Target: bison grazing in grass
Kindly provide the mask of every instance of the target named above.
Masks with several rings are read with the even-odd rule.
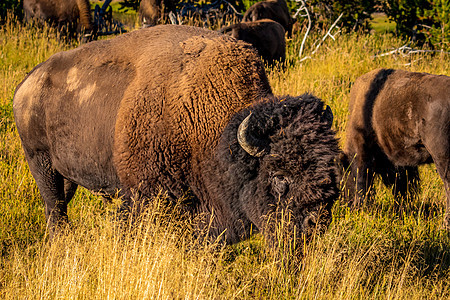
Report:
[[[89,40],[93,39],[96,31],[92,19],[89,0],[24,0],[23,5],[25,17],[27,21],[35,20],[42,24],[47,23],[57,27],[60,32],[66,35],[70,38],[75,38],[79,32],[85,33],[84,39]]]
[[[290,38],[292,35],[292,28],[295,20],[291,17],[289,9],[287,5],[286,0],[266,0],[253,4],[245,13],[243,19],[244,22],[248,22],[260,20],[265,19],[270,19],[275,21],[282,25]]]
[[[332,114],[329,108],[324,109],[322,101],[311,95],[278,98],[273,96],[262,63],[254,49],[248,44],[216,32],[194,27],[173,25],[161,25],[132,32],[110,40],[90,43],[73,50],[56,54],[33,69],[16,89],[13,104],[15,119],[27,161],[43,198],[50,235],[57,231],[58,224],[67,221],[67,206],[78,185],[103,194],[114,195],[119,191],[125,203],[133,196],[142,199],[150,198],[161,189],[167,191],[171,200],[189,195],[185,209],[193,214],[202,213],[213,216],[211,233],[217,236],[223,232],[227,242],[234,242],[246,237],[253,227],[271,236],[276,233],[267,229],[268,219],[280,210],[292,212],[292,232],[309,233],[315,227],[327,224],[331,218],[330,209],[338,194],[335,160],[338,150],[337,142],[331,129]]]
[[[447,199],[447,208],[444,220],[444,226],[450,230],[450,141],[450,77],[388,69],[377,69],[358,78],[351,90],[349,111],[350,115],[348,123],[344,153],[344,167],[349,166],[350,173],[347,179],[345,190],[347,196],[353,199],[355,205],[360,205],[372,182],[374,174],[379,174],[386,185],[394,187],[394,194],[400,196],[406,196],[409,189],[414,191],[418,178],[418,165],[434,162],[438,172],[444,183]]]
[[[158,20],[164,16],[164,14],[175,10],[176,2],[172,0],[141,0],[139,10],[139,16],[140,20],[144,27],[153,26],[157,24]]]
[[[285,29],[278,23],[268,19],[251,22],[244,22],[225,27],[220,29],[219,32],[230,35],[235,38],[248,42],[254,46],[262,58],[270,65],[274,64],[276,62],[284,62],[286,54]]]

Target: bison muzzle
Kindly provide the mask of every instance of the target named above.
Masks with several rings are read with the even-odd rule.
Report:
[[[117,191],[125,201],[137,193],[143,198],[151,198],[161,189],[166,190],[171,200],[189,195],[191,201],[186,206],[187,211],[213,216],[211,232],[218,237],[223,231],[227,242],[236,242],[246,237],[255,227],[269,236],[276,234],[267,225],[271,215],[281,210],[292,213],[292,231],[308,233],[315,227],[328,224],[331,218],[330,209],[338,194],[335,160],[338,150],[337,142],[331,129],[332,113],[313,95],[273,97],[262,63],[254,49],[247,44],[216,32],[188,26],[162,25],[132,32],[110,40],[90,43],[76,49],[56,54],[32,70],[17,88],[14,97],[14,115],[26,158],[44,201],[50,236],[57,232],[59,222],[67,222],[67,205],[79,185],[93,191],[114,195]]]

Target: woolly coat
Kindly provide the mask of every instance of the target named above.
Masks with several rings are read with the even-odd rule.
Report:
[[[13,103],[15,119],[26,157],[46,206],[46,215],[51,235],[59,223],[67,220],[67,205],[78,185],[109,195],[114,195],[119,191],[124,200],[146,198],[150,198],[161,190],[167,191],[170,199],[184,198],[188,200],[184,207],[191,212],[212,216],[211,233],[218,237],[222,232],[228,242],[237,242],[252,231],[261,230],[274,237],[276,229],[266,224],[273,214],[281,211],[293,213],[289,231],[306,233],[331,221],[331,207],[338,194],[334,160],[338,152],[337,142],[331,129],[332,113],[320,100],[311,95],[296,97],[274,97],[257,52],[248,44],[217,32],[188,26],[164,25],[135,31],[110,40],[90,43],[76,49],[56,54],[32,70],[16,90]],[[265,148],[256,156],[243,147],[251,146],[252,136]],[[244,120],[248,120],[248,130],[241,130]]]

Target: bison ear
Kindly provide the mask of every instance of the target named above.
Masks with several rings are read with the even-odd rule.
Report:
[[[250,128],[251,123],[251,119],[252,113],[251,113],[240,123],[237,134],[237,138],[240,145],[246,152],[252,156],[257,157],[261,157],[267,153],[269,148],[265,145],[264,141],[254,136]]]
[[[326,123],[330,126],[328,127],[331,128],[333,121],[333,114],[331,108],[327,105],[325,110],[323,112],[320,121]]]

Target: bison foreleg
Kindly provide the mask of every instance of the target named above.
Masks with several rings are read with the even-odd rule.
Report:
[[[370,189],[373,181],[374,173],[372,166],[364,161],[360,160],[356,157],[355,161],[350,165],[350,173],[346,183],[346,192],[353,207],[359,207],[363,204],[365,199],[369,197]]]
[[[402,198],[406,199],[409,197],[413,197],[417,192],[419,184],[419,173],[417,167],[395,167],[392,165],[388,167],[385,163],[383,167],[388,168],[382,172],[380,172],[383,182],[387,187],[392,188],[392,192],[396,198]]]
[[[368,200],[370,194],[374,176],[374,172],[370,164],[363,162],[357,167],[356,174],[357,172],[356,181],[356,188],[355,199],[353,205],[354,207],[358,207],[362,205],[367,198]]]
[[[450,230],[450,183],[448,179],[447,177],[447,179],[444,183],[444,186],[446,190],[447,201],[446,205],[446,209],[444,217],[444,222],[443,224],[445,229]]]
[[[440,160],[435,160],[435,164],[438,172],[443,181],[447,199],[446,204],[446,209],[444,214],[444,218],[443,225],[445,229],[450,230],[450,159],[448,158],[442,161]]]
[[[357,155],[342,154],[339,158],[339,163],[342,174],[341,173],[342,179],[344,197],[348,200],[353,207],[358,207],[362,205],[364,200],[367,196],[368,191],[373,180],[373,171],[370,165],[361,160],[358,160]]]
[[[450,131],[449,118],[447,107],[441,107],[437,106],[430,110],[430,114],[427,126],[422,134],[423,138],[423,143],[431,156],[438,172],[444,184],[447,199],[446,204],[446,210],[444,216],[444,220],[443,224],[446,229],[450,231],[450,139],[449,141]]]
[[[418,193],[420,182],[418,167],[403,167],[399,170],[399,174],[397,178],[396,184],[394,188],[394,196],[398,197],[399,196],[405,198],[409,197],[410,198],[414,197]]]

